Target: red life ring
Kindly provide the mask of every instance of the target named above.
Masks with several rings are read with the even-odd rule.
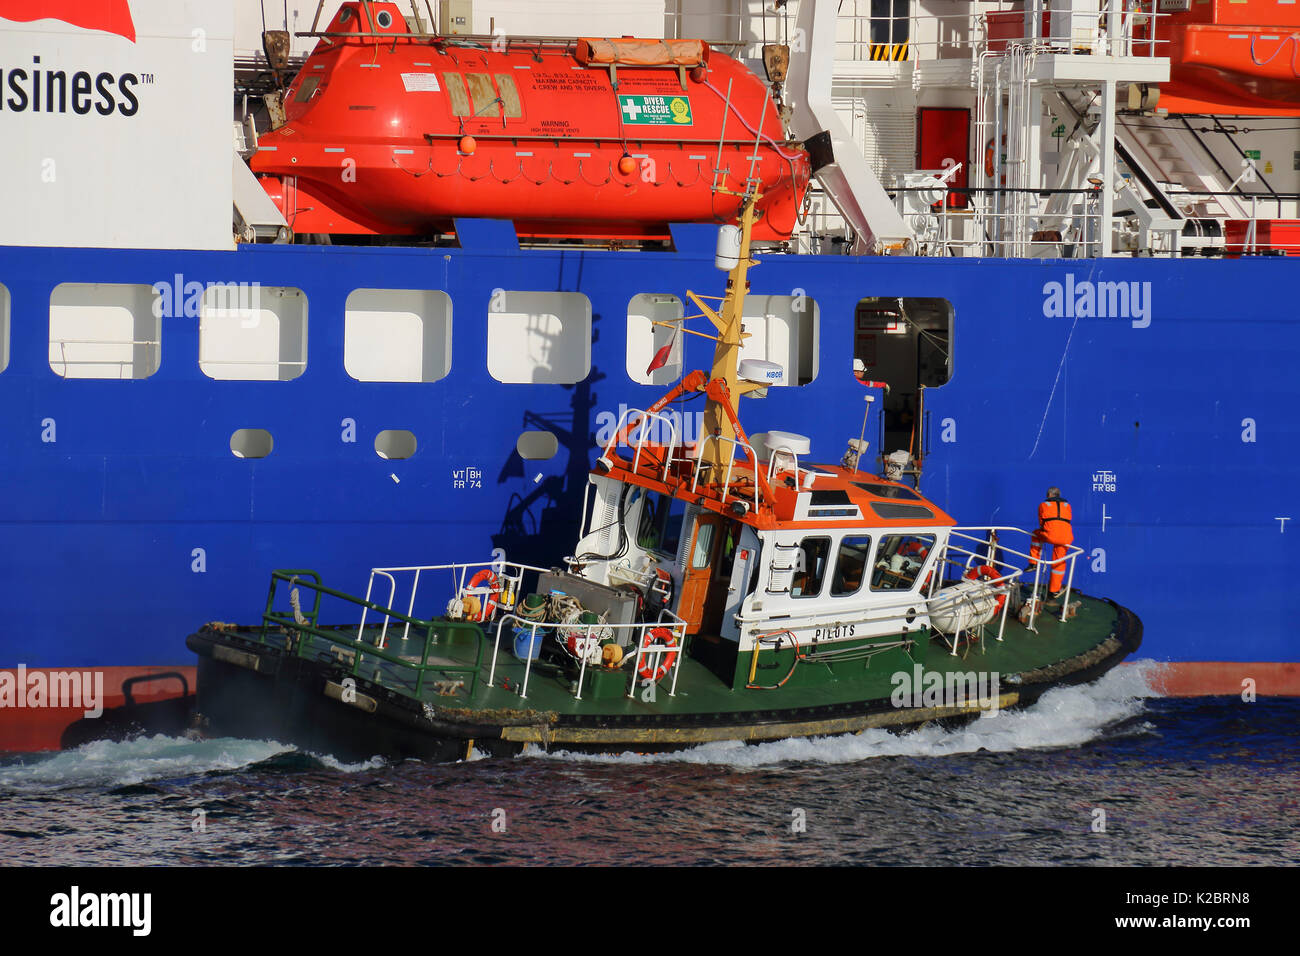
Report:
[[[992,581],[1005,576],[994,567],[989,565],[983,565],[967,570],[964,578],[972,580]],[[1004,590],[998,594],[995,613],[1001,613],[1006,602],[1007,596]]]
[[[646,657],[638,671],[638,675],[644,679],[657,682],[669,673],[677,658],[677,650],[669,650],[668,652]],[[657,646],[677,647],[677,641],[671,631],[661,626],[647,632],[642,640],[642,651]]]
[[[467,590],[477,589],[486,583],[489,588],[486,598],[482,603],[481,610],[475,620],[482,622],[490,620],[497,607],[497,599],[501,592],[501,585],[495,573],[489,568],[483,568],[472,577],[467,586]]]

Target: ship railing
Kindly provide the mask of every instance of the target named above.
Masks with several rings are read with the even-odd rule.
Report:
[[[365,600],[370,601],[377,579],[389,582],[388,608],[395,606],[398,592],[397,575],[412,575],[406,615],[412,621],[422,577],[432,573],[447,572],[450,577],[451,605],[460,602],[459,614],[463,614],[465,598],[472,597],[477,600],[481,620],[490,621],[497,610],[511,611],[523,593],[524,574],[546,574],[544,569],[500,560],[454,563],[436,565],[371,568]],[[378,646],[386,648],[390,616],[384,615]],[[358,627],[358,639],[364,631],[370,607],[363,605],[361,621]],[[492,573],[482,582],[474,581],[484,569]],[[404,641],[409,635],[409,619],[401,632]]]
[[[995,7],[978,10],[972,5],[958,13],[944,15],[919,12],[891,14],[838,14],[835,56],[838,68],[846,63],[873,63],[872,70],[906,61],[943,60],[974,60],[982,50],[992,47],[996,51],[1016,42],[1065,51],[1079,50],[1108,56],[1156,56],[1169,45],[1166,39],[1156,37],[1153,24],[1170,14],[1158,11],[1158,0],[1100,0],[1099,9],[1085,12],[1069,12],[1070,20],[1049,17],[1045,6],[1037,25],[1016,0],[1000,0]],[[746,13],[712,13],[709,18],[728,21],[728,28],[745,40],[708,40],[712,46],[736,49],[735,56],[761,61],[763,43],[799,43],[791,27],[782,32],[780,25],[758,23],[759,17]],[[680,15],[668,14],[679,21],[673,32],[681,37]],[[1069,34],[1055,24],[1069,23]],[[916,12],[920,4],[907,4]]]
[[[55,373],[67,378],[69,365],[76,367],[86,366],[115,365],[119,367],[118,378],[125,378],[129,369],[132,377],[141,377],[134,374],[136,363],[135,357],[116,359],[105,358],[69,360],[67,354],[67,346],[113,347],[134,349],[142,347],[151,351],[145,353],[146,360],[143,364],[146,369],[153,370],[157,368],[161,344],[159,340],[112,339],[106,340],[84,339],[60,339],[50,344],[58,346],[59,354],[58,364],[62,366],[62,371]],[[56,363],[52,359],[51,368]]]
[[[661,610],[655,621],[626,624],[539,621],[527,619],[511,612],[498,619],[488,679],[489,686],[494,686],[502,633],[513,622],[508,632],[518,637],[527,631],[527,642],[524,657],[524,676],[519,698],[527,699],[533,660],[537,657],[542,643],[548,635],[566,647],[571,637],[580,665],[574,698],[581,701],[591,645],[613,637],[621,648],[628,645],[617,637],[629,634],[638,652],[631,659],[632,676],[627,697],[633,697],[644,659],[654,659],[656,672],[664,655],[673,655],[669,667],[672,677],[667,696],[674,696],[680,669],[686,650],[686,622],[666,608]]]
[[[761,487],[759,483],[758,456],[750,443],[731,436],[716,434],[703,436],[697,447],[698,457],[692,478],[691,493],[696,493],[702,468],[699,463],[710,441],[731,444],[733,453],[728,457],[719,502],[725,504],[729,497],[734,497],[744,502],[743,496],[733,495],[731,489],[731,481],[736,459],[736,452],[742,450],[748,452],[750,465],[753,473],[753,496],[752,505],[757,512],[762,504]]]
[[[1103,255],[1100,192],[1092,188],[1062,188],[1038,189],[998,186],[970,187],[950,186],[937,210],[908,204],[910,196],[935,192],[930,186],[897,186],[893,189],[904,212],[920,225],[916,230],[916,254],[924,256],[985,256],[1001,258],[1023,258],[1034,254],[1049,258],[1095,258]],[[1047,213],[1044,200],[1056,196],[1077,196],[1072,212],[1055,215]],[[1150,251],[1177,255],[1177,246],[1165,234],[1152,232]],[[953,206],[949,197],[968,196],[968,207]]]
[[[624,441],[635,450],[631,472],[637,472],[645,443],[649,428],[665,428],[670,440],[665,446],[657,442],[651,442],[655,447],[664,449],[662,468],[659,480],[666,480],[671,463],[681,460],[675,457],[674,453],[682,442],[677,423],[670,416],[641,409],[630,408],[622,411],[611,434],[621,435],[625,423],[632,424],[631,416],[636,415],[642,416],[633,424],[637,438],[634,446],[630,444],[631,434]]]
[[[793,470],[796,483],[796,487],[802,487],[807,473],[800,470],[798,454],[786,444],[766,447],[770,455],[767,474],[767,480],[770,488],[778,471]]]
[[[322,660],[342,667],[354,678],[359,677],[421,700],[431,675],[460,678],[460,683],[469,685],[465,694],[473,694],[479,678],[484,644],[479,627],[471,622],[422,620],[388,607],[323,585],[317,573],[310,570],[277,570],[273,572],[258,641],[267,646],[277,645],[276,635],[285,632],[299,635],[288,647],[298,658]],[[320,624],[322,598],[334,599],[378,613],[405,625],[408,633],[414,627],[417,641],[422,633],[423,643],[419,656],[395,654],[381,645],[379,635],[371,642],[363,631],[354,634],[350,626],[333,627]],[[473,662],[446,657],[430,661],[434,648],[451,648],[459,643],[472,643],[475,648]],[[279,584],[289,585],[289,611],[275,609]],[[314,595],[309,608],[302,608],[301,589],[306,588]],[[458,642],[457,635],[463,632],[468,641]]]
[[[1006,596],[1011,588],[1019,586],[1022,569],[997,556],[997,548],[989,549],[987,540],[963,533],[951,532],[936,560],[936,573],[931,578],[928,598],[934,598],[950,575],[964,580],[968,571],[975,570],[987,592]],[[1003,641],[1010,601],[1003,600],[995,639],[999,642]],[[958,654],[958,641],[955,635],[943,635],[953,657]],[[993,572],[992,578],[985,578],[981,571],[991,568]],[[980,627],[980,648],[984,647],[984,628]],[[955,542],[954,537],[969,542],[970,548]],[[984,553],[972,549],[983,545]]]
[[[1046,583],[1047,577],[1043,570],[1047,568],[1049,573],[1062,566],[1067,573],[1066,584],[1062,595],[1060,622],[1067,622],[1077,558],[1084,550],[1077,546],[1066,546],[1066,554],[1059,558],[1047,559],[1045,551],[1056,546],[1047,541],[1042,543],[1039,559],[1034,559],[1027,551],[1022,551],[1008,545],[1002,536],[1009,535],[1027,540],[1029,544],[1033,544],[1033,533],[1013,526],[982,526],[952,528],[943,548],[965,554],[963,570],[977,566],[973,563],[978,560],[999,570],[1008,569],[1013,566],[998,554],[1008,555],[1028,561],[1032,570],[1032,596],[1026,628],[1036,633],[1034,625],[1039,608],[1038,597],[1040,583]],[[970,547],[953,543],[954,538],[969,543]],[[1009,577],[998,577],[994,583],[1005,582]],[[940,575],[936,575],[931,587],[936,587]],[[1030,571],[1027,567],[1022,573],[1027,580]]]

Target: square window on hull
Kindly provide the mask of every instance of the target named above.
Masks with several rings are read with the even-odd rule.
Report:
[[[359,382],[435,382],[449,375],[452,349],[452,303],[447,293],[435,290],[356,289],[349,295],[345,307],[344,365],[348,374]]]
[[[569,292],[534,292],[502,291],[493,295],[488,311],[488,369],[493,378],[503,383],[534,384],[575,384],[588,376],[591,365],[591,302],[584,294]]]
[[[201,299],[199,365],[205,375],[216,380],[247,380],[288,381],[304,374],[307,356],[307,297],[300,289],[285,287],[263,287],[256,283],[216,283],[208,286]]]
[[[49,363],[52,371],[64,378],[145,379],[158,370],[161,358],[161,312],[155,305],[156,294],[153,286],[141,284],[63,283],[55,288],[50,299],[49,326]]]

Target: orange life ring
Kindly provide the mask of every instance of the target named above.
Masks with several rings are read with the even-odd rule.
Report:
[[[652,657],[647,656],[638,671],[638,675],[644,679],[657,682],[669,673],[678,657],[675,649]],[[646,632],[641,646],[643,651],[656,646],[677,647],[677,640],[670,630],[661,626]]]
[[[990,138],[986,145],[984,160],[984,171],[986,176],[990,178],[994,176],[995,168],[994,139]],[[1006,186],[1006,173],[1004,169],[1000,178],[1000,184]],[[1005,147],[1006,143],[1006,137],[1004,133],[1001,139],[1002,146]]]
[[[967,570],[964,578],[972,580],[992,581],[1005,576],[994,567],[988,564]],[[997,597],[996,609],[995,613],[1000,614],[1007,600],[1005,589]]]
[[[490,620],[497,607],[497,599],[501,592],[501,585],[495,573],[489,568],[483,568],[472,577],[467,586],[467,590],[477,589],[486,583],[488,587],[488,592],[481,605],[481,609],[476,616],[471,614],[472,619],[482,622]]]

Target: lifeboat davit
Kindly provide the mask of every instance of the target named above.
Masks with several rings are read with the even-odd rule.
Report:
[[[414,35],[395,3],[344,3],[284,95],[285,123],[262,136],[251,166],[296,233],[426,235],[452,231],[455,218],[511,219],[522,237],[667,238],[669,223],[735,221],[747,179],[761,184],[755,239],[789,238],[811,175],[808,154],[799,143],[786,142],[780,117],[761,80],[737,61],[693,40],[490,40]]]

